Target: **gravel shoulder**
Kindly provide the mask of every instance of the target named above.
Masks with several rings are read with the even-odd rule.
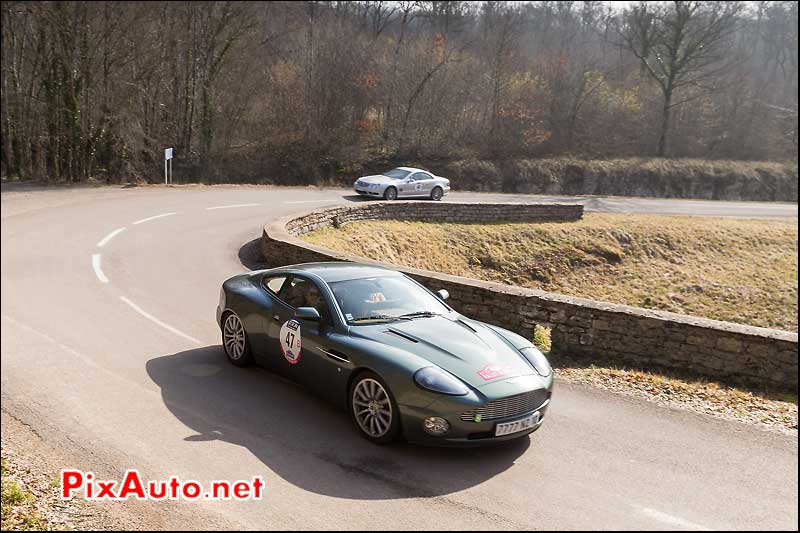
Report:
[[[2,518],[2,530],[120,530],[151,529],[155,524],[146,519],[147,515],[132,510],[127,502],[121,504],[117,502],[98,503],[77,498],[62,501],[59,494],[59,477],[61,468],[73,463],[66,454],[47,443],[30,427],[12,415],[4,408],[2,412],[2,460],[3,466],[2,479],[4,496]]]
[[[753,425],[763,429],[791,435],[798,437],[798,412],[797,397],[792,395],[770,395],[729,387],[713,382],[686,379],[652,372],[619,368],[609,365],[583,365],[567,358],[551,358],[556,377],[565,381],[590,385],[611,392],[641,399],[666,407],[685,410]]]

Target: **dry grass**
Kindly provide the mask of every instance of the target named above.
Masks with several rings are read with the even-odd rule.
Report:
[[[389,221],[362,222],[316,232],[306,238],[310,242],[391,263],[583,297],[758,326],[798,331],[797,220],[755,220],[647,215],[592,214],[575,223],[509,224],[476,225]]]

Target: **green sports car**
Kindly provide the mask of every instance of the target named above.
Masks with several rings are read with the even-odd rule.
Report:
[[[256,363],[306,386],[319,395],[347,409],[359,433],[376,444],[385,444],[402,436],[411,442],[445,445],[474,445],[514,439],[530,434],[541,426],[550,401],[553,378],[549,362],[528,340],[509,331],[464,317],[445,304],[448,294],[442,289],[435,294],[400,272],[363,264],[334,262],[302,264],[252,272],[230,278],[223,283],[216,317],[221,329],[224,350],[230,362],[238,366]]]

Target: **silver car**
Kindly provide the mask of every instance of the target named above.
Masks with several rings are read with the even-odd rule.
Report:
[[[450,182],[446,179],[420,169],[409,167],[398,167],[379,175],[372,175],[359,178],[354,184],[354,190],[361,195],[382,198],[388,200],[393,200],[399,197],[427,197],[437,201],[450,192]]]

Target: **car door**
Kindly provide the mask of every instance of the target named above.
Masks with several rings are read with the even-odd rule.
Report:
[[[401,180],[395,180],[397,183],[398,197],[404,197],[413,196],[414,186],[413,173],[407,176]]]
[[[304,291],[308,280],[292,274],[284,282],[269,313],[264,318],[264,328],[267,333],[268,346],[265,352],[265,366],[293,380],[297,380],[298,376],[296,368],[302,354],[302,333],[296,329],[297,321],[294,317],[294,308],[304,306]],[[300,350],[296,350],[299,344]]]
[[[433,182],[433,176],[426,172],[420,171],[412,175],[413,181],[414,179],[411,195],[416,196],[428,196],[432,190]]]
[[[436,180],[434,176],[427,172],[421,172],[420,180],[422,181],[422,185],[421,190],[424,196],[430,196],[433,189],[436,184]]]
[[[294,275],[285,283],[279,296],[280,302],[273,309],[272,316],[267,318],[270,322],[268,333],[272,346],[271,357],[274,365],[280,373],[295,381],[305,385],[314,392],[324,397],[338,402],[345,397],[347,383],[352,367],[347,357],[336,349],[340,326],[332,311],[336,309],[333,305],[332,296],[321,284],[303,276]],[[318,322],[294,318],[294,314],[296,307],[316,307],[322,319]],[[317,305],[311,305],[306,295],[315,289],[320,296]]]

